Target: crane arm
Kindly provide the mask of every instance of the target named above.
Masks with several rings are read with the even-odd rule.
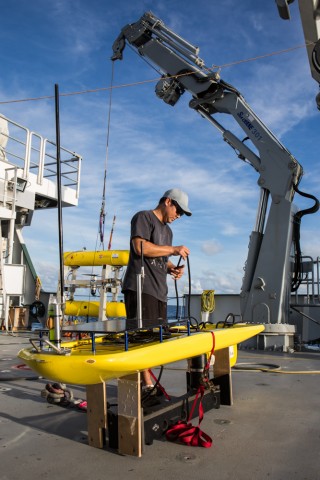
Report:
[[[165,26],[163,22],[148,11],[137,22],[125,26],[114,43],[112,60],[122,59],[125,46],[128,42],[140,55],[153,63],[161,71],[162,76],[155,88],[156,95],[166,103],[173,106],[186,91],[192,96],[189,106],[220,131],[224,140],[237,152],[239,158],[248,162],[259,174],[258,184],[261,192],[255,227],[250,237],[248,257],[241,292],[241,312],[245,320],[266,323],[280,323],[285,321],[286,297],[291,280],[290,265],[290,252],[292,241],[292,225],[295,212],[292,201],[303,172],[301,165],[264,124],[246,102],[238,90],[221,79],[218,73],[207,67],[199,56],[199,48],[191,44]],[[217,113],[231,115],[245,133],[246,139],[255,147],[255,151],[247,144],[214,118]]]
[[[185,91],[189,92],[193,97],[189,105],[222,133],[224,140],[239,152],[240,158],[247,160],[261,175],[258,183],[275,195],[283,195],[291,199],[294,195],[293,184],[297,184],[302,174],[302,169],[298,162],[262,122],[249,106],[236,88],[223,81],[217,73],[206,67],[203,60],[198,57],[199,48],[194,46],[164,26],[163,22],[148,11],[141,17],[139,21],[124,27],[114,44],[112,60],[122,59],[126,42],[132,45],[140,55],[146,58],[158,67],[163,74],[155,89],[157,96],[169,105],[174,106]],[[259,157],[236,136],[227,130],[212,117],[216,113],[224,113],[231,114],[260,153]],[[275,173],[277,178],[272,180]]]

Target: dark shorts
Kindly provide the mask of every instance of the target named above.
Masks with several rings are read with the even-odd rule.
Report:
[[[156,325],[162,325],[166,324],[167,320],[167,303],[163,302],[148,294],[142,293],[142,314],[143,326]],[[124,293],[125,304],[127,319],[135,319],[137,316],[137,294],[135,291],[127,290]]]

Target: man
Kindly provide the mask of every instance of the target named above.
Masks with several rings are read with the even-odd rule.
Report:
[[[184,214],[191,217],[191,212],[188,206],[188,195],[176,187],[165,192],[154,210],[141,211],[135,214],[131,221],[130,255],[122,290],[124,294],[127,317],[129,319],[137,318],[137,274],[141,273],[141,260],[143,255],[144,277],[142,281],[142,320],[147,320],[155,325],[166,323],[167,313],[167,273],[175,279],[179,279],[183,274],[184,265],[176,266],[168,258],[172,256],[181,256],[184,260],[190,254],[189,249],[184,245],[172,246],[172,231],[169,225]],[[154,388],[149,372],[145,371],[143,375],[143,380],[146,387]]]

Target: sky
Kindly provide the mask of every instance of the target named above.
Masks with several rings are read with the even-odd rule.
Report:
[[[128,0],[50,0],[12,0],[1,5],[0,54],[0,113],[50,139],[55,139],[54,98],[21,102],[13,101],[54,95],[54,85],[58,83],[60,93],[97,91],[60,97],[61,145],[83,156],[79,206],[63,209],[63,251],[100,249],[98,230],[103,188],[103,177],[106,170],[106,198],[105,249],[107,247],[114,214],[116,218],[111,249],[129,249],[130,218],[139,210],[153,209],[166,189],[176,187],[188,192],[192,217],[184,216],[172,224],[175,245],[186,245],[190,250],[189,262],[192,294],[213,288],[218,293],[239,293],[248,249],[249,236],[254,226],[259,195],[258,175],[249,165],[241,161],[212,126],[189,108],[190,94],[185,93],[174,108],[156,98],[154,90],[159,74],[128,47],[124,50],[124,59],[111,64],[112,44],[125,25],[136,21],[147,11],[151,11],[176,33],[201,49],[199,54],[207,66],[219,65],[221,78],[239,90],[251,108],[303,166],[304,176],[299,188],[320,198],[319,128],[320,116],[314,100],[319,88],[311,76],[305,48],[290,49],[303,46],[304,40],[297,1],[291,5],[291,21],[280,20],[274,0],[257,1],[245,0],[197,0]],[[57,210],[35,211],[31,226],[23,229],[23,236],[44,289],[55,291],[58,279],[59,259]],[[316,257],[320,254],[319,213],[302,220],[301,243],[303,254]],[[246,136],[230,117],[221,116],[221,122],[241,139]],[[188,291],[188,274],[178,281],[179,294]],[[298,209],[311,205],[297,197]],[[173,281],[169,280],[169,295],[173,294]],[[110,98],[111,83],[114,87]]]

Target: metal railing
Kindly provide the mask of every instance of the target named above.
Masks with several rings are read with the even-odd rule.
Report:
[[[303,278],[300,285],[298,289],[295,293],[295,303],[301,303],[301,297],[305,297],[305,303],[308,305],[320,305],[320,257],[317,257],[315,261],[312,256],[302,256],[302,273]]]
[[[7,162],[23,170],[23,177],[27,180],[30,173],[35,174],[37,178],[37,184],[42,185],[44,179],[52,179],[55,183],[57,175],[56,154],[56,143],[7,118],[0,113],[0,118],[7,122],[8,128],[8,135],[5,131],[1,131],[1,136],[7,139],[5,149],[2,149],[2,154]],[[61,160],[61,183],[62,187],[67,187],[76,191],[76,198],[79,198],[80,178],[82,157],[76,153],[61,146],[60,152]]]

